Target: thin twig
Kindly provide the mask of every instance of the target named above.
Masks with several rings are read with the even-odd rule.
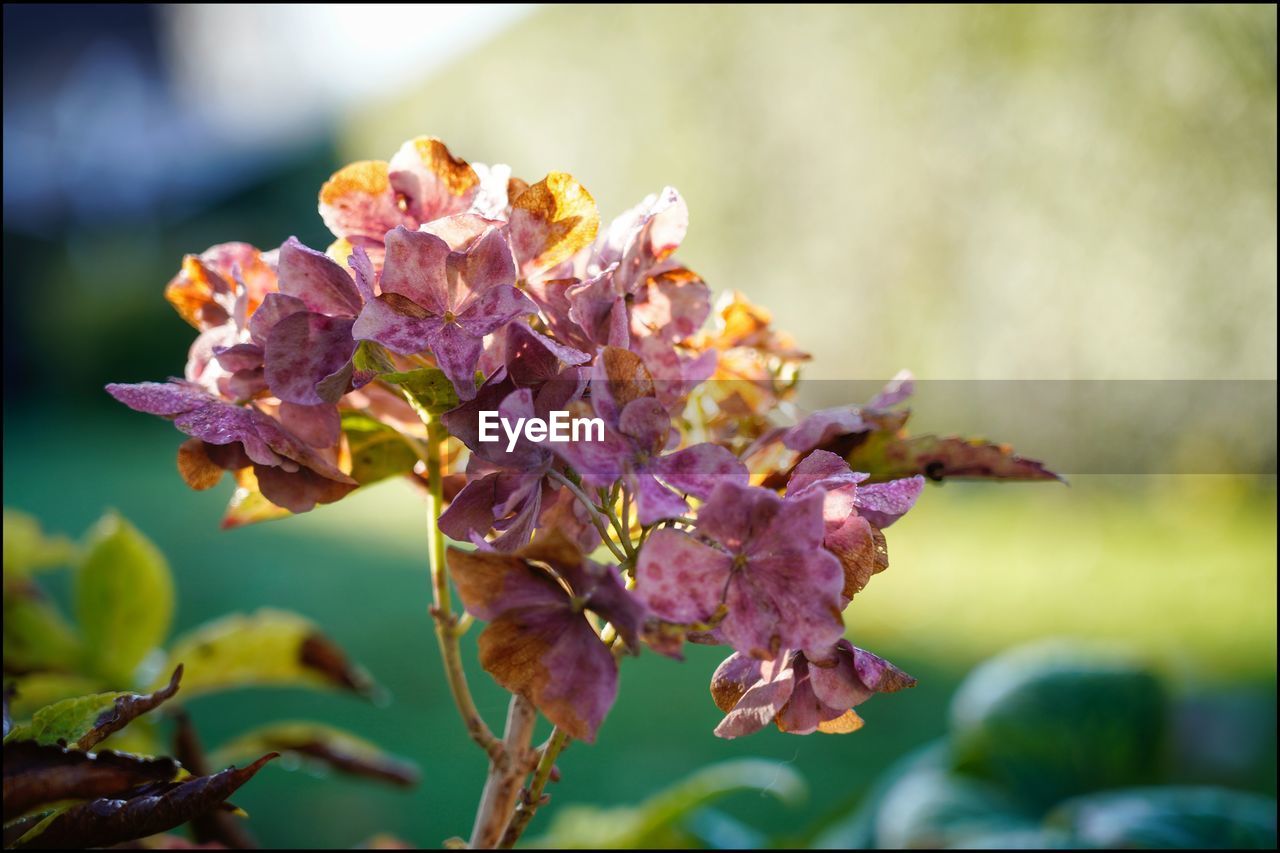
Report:
[[[513,695],[510,703],[503,742],[503,754],[492,762],[477,812],[469,847],[475,849],[495,848],[504,837],[515,814],[523,780],[531,770],[536,754],[529,747],[538,713],[529,701],[518,695]]]
[[[530,787],[517,806],[515,813],[499,844],[500,848],[512,848],[519,839],[543,801],[543,792],[551,777],[557,758],[570,741],[569,736],[556,727],[541,752],[541,756]]]
[[[614,542],[611,537],[605,520],[586,494],[575,484],[560,472],[551,468],[546,475],[568,488],[571,492],[588,511],[595,526],[605,544],[619,561],[625,561],[628,557]]]

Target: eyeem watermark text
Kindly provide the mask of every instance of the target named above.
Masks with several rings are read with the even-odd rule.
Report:
[[[533,443],[561,443],[604,440],[604,421],[600,418],[572,418],[568,411],[552,411],[548,419],[536,417],[517,418],[513,424],[511,420],[501,416],[498,411],[482,410],[479,414],[479,441],[489,443],[501,441],[499,426],[507,439],[507,452],[512,452],[521,436]]]

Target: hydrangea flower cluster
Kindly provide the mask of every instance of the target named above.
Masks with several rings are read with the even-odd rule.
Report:
[[[272,252],[233,242],[187,257],[165,296],[197,331],[183,379],[107,386],[112,396],[135,410],[167,418],[188,437],[177,453],[180,472],[192,488],[209,488],[231,471],[238,485],[226,525],[310,510],[385,477],[402,475],[423,486],[432,505],[434,613],[450,684],[469,731],[491,756],[495,773],[536,779],[509,820],[476,825],[482,842],[518,832],[538,802],[540,771],[569,739],[592,741],[616,697],[619,659],[645,648],[678,659],[685,641],[725,645],[729,656],[712,677],[712,696],[726,715],[714,733],[732,739],[774,724],[785,733],[851,732],[863,724],[854,709],[874,694],[912,686],[915,679],[845,639],[844,613],[858,592],[888,564],[883,531],[914,506],[926,479],[953,474],[1037,479],[1053,475],[999,446],[906,435],[903,403],[912,391],[909,377],[900,377],[868,404],[821,411],[791,426],[781,422],[806,355],[742,294],[729,293],[714,306],[709,286],[675,256],[690,224],[685,200],[669,186],[602,227],[593,198],[570,174],[554,173],[531,185],[506,168],[467,164],[434,138],[406,142],[389,161],[356,162],[335,173],[319,190],[320,215],[336,239],[322,252],[290,238]],[[604,436],[590,442],[480,441],[480,413],[497,412],[507,419],[544,417],[555,410],[600,419]],[[474,710],[457,653],[458,639],[473,619],[488,623],[479,638],[481,664],[514,698],[506,738],[498,739]],[[518,736],[532,706],[556,726],[552,741],[531,753]],[[466,612],[451,611],[451,578]]]

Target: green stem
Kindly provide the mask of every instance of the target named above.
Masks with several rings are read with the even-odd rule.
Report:
[[[428,482],[428,545],[433,593],[432,617],[450,691],[469,735],[493,759],[501,755],[503,750],[501,742],[493,735],[477,709],[469,689],[459,647],[460,620],[452,611],[451,594],[445,564],[445,537],[439,527],[439,518],[444,509],[442,460],[448,435],[444,428],[435,418],[424,417],[428,432],[426,463]]]
[[[605,544],[619,561],[626,561],[627,555],[617,545],[611,537],[605,520],[590,499],[579,487],[557,470],[553,469],[547,472],[550,477],[566,487],[588,511],[593,523]]]

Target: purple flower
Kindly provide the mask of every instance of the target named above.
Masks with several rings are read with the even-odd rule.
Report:
[[[845,572],[844,603],[865,587],[871,576],[887,568],[888,564],[885,542],[881,529],[889,526],[911,508],[923,490],[925,478],[918,476],[872,485],[864,484],[869,475],[852,471],[847,463],[834,453],[815,449],[796,466],[787,485],[786,500],[800,500],[815,494],[822,495],[825,529],[824,546],[840,560]]]
[[[482,354],[484,338],[523,314],[537,311],[530,299],[515,288],[515,263],[500,224],[474,215],[458,215],[428,223],[421,232],[398,228],[386,235],[386,255],[381,280],[381,294],[366,304],[355,323],[354,336],[361,340],[373,340],[404,356],[430,350],[462,399],[471,400],[476,394],[474,372]]]
[[[643,607],[627,592],[616,570],[585,559],[574,543],[555,532],[514,554],[450,549],[446,560],[468,613],[489,623],[478,639],[481,664],[504,688],[527,698],[554,724],[576,739],[592,742],[617,693],[617,665],[612,651],[601,640],[584,612],[589,611],[614,626],[623,644],[635,650],[644,617]]]
[[[705,499],[718,482],[746,483],[749,475],[744,464],[727,449],[711,444],[697,444],[669,454],[664,452],[672,437],[671,416],[656,395],[654,384],[640,358],[625,349],[605,347],[593,366],[590,390],[593,409],[604,423],[604,441],[575,442],[556,446],[556,451],[580,473],[585,483],[605,489],[622,479],[635,497],[639,523],[647,526],[663,519],[678,517],[688,512],[689,504],[678,492]]]
[[[699,511],[695,536],[672,529],[656,529],[642,547],[636,568],[637,594],[658,617],[675,623],[705,623],[722,613],[715,634],[745,655],[771,660],[786,648],[824,648],[833,645],[843,634],[840,599],[844,576],[839,561],[822,547],[824,535],[821,494],[785,501],[770,490],[725,481],[718,484]]]
[[[356,488],[356,483],[323,456],[257,407],[231,404],[190,383],[174,380],[167,383],[111,384],[106,389],[112,396],[132,409],[170,419],[179,430],[201,443],[199,459],[221,469],[236,470],[252,466],[262,494],[273,503],[294,512],[306,512],[317,504],[336,501]]]
[[[717,706],[727,715],[714,731],[717,736],[730,739],[753,733],[774,721],[780,731],[796,734],[852,732],[862,727],[863,721],[852,709],[878,692],[893,692],[914,686],[916,680],[881,658],[852,645],[846,640],[841,640],[823,654],[813,655],[793,650],[780,655],[772,661],[759,661],[738,653],[733,654],[718,667],[712,678],[711,691]]]
[[[473,453],[467,469],[468,481],[440,519],[441,529],[454,540],[479,542],[491,528],[501,534],[486,545],[500,551],[512,551],[528,543],[535,527],[557,487],[547,476],[556,458],[546,445],[529,441],[522,435],[510,451],[505,437],[496,442],[480,442],[479,413],[495,410],[510,423],[535,417],[546,419],[552,411],[564,409],[580,396],[585,386],[583,372],[576,366],[590,359],[586,354],[561,345],[518,322],[508,326],[499,346],[492,348],[505,358],[471,399],[442,416],[445,427]]]

